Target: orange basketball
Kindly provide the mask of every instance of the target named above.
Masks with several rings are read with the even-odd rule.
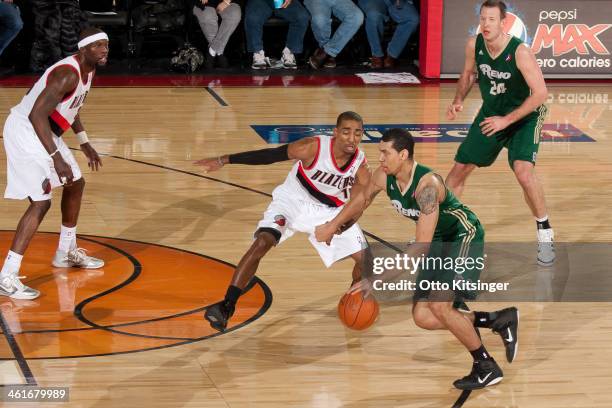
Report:
[[[341,298],[338,307],[338,314],[340,319],[346,327],[356,330],[364,330],[371,326],[377,319],[379,312],[379,305],[373,296],[369,296],[364,299],[361,292],[356,292],[351,294],[347,293]]]

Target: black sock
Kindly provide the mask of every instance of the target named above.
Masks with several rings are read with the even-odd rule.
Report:
[[[493,322],[497,317],[497,313],[495,312],[490,313],[488,312],[480,312],[477,311],[473,313],[475,317],[474,323],[474,327],[487,328],[491,328],[491,326]]]
[[[475,362],[476,361],[482,361],[489,360],[492,358],[491,357],[485,348],[482,344],[478,349],[471,351],[470,352]]]
[[[548,217],[547,217],[543,220],[545,221],[538,221],[536,220],[538,230],[543,229],[551,229],[551,228]]]
[[[232,285],[230,285],[227,290],[225,297],[225,301],[229,303],[231,306],[235,306],[237,302],[238,299],[242,293],[242,289],[236,286]]]

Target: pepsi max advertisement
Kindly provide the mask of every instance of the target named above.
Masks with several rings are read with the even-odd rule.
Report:
[[[612,78],[612,64],[610,52],[612,48],[612,21],[610,13],[612,9],[612,0],[509,0],[505,2],[508,7],[504,30],[522,40],[532,48],[538,63],[547,78],[591,77],[596,78]],[[465,44],[468,36],[479,34],[479,12],[482,1],[462,0],[444,0],[441,77],[457,77],[463,68]]]

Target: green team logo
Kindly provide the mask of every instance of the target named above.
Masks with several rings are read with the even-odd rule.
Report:
[[[398,213],[415,221],[418,221],[420,215],[420,211],[415,209],[407,209],[403,207],[401,202],[397,200],[392,200],[391,203]]]

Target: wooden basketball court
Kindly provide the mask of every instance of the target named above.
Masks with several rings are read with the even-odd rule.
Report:
[[[108,262],[101,271],[67,270],[50,266],[60,225],[59,190],[55,190],[54,203],[25,257],[22,269],[26,284],[42,291],[41,297],[29,302],[0,297],[4,336],[0,340],[0,379],[3,384],[32,384],[70,387],[70,402],[47,406],[104,407],[345,407],[451,407],[461,395],[451,383],[468,372],[471,358],[449,333],[420,330],[411,320],[409,302],[382,305],[379,321],[365,333],[344,329],[336,315],[336,304],[350,283],[350,260],[326,269],[304,235],[298,235],[272,251],[260,264],[257,283],[240,301],[229,332],[218,336],[202,318],[204,308],[222,299],[234,266],[251,243],[252,232],[269,202],[272,189],[283,181],[292,163],[253,167],[231,166],[205,176],[192,162],[203,157],[267,147],[251,125],[332,125],[340,111],[353,110],[362,114],[367,124],[446,124],[445,109],[454,93],[454,83],[420,87],[214,87],[216,98],[203,87],[94,88],[80,116],[105,165],[99,173],[90,172],[81,152],[75,152],[87,182],[79,225],[80,245]],[[503,383],[471,394],[464,407],[611,407],[610,368],[612,361],[612,311],[610,303],[523,303],[518,305],[521,311],[520,352],[512,366],[505,362],[500,337],[487,332],[482,339],[505,371]],[[596,142],[569,142],[561,137],[541,144],[537,165],[558,242],[612,242],[612,153],[612,86],[608,84],[549,84],[548,124],[562,130],[571,124]],[[489,242],[532,242],[535,263],[535,225],[503,153],[492,167],[477,171],[470,179],[462,200],[483,220]],[[359,223],[371,235],[390,242],[406,242],[413,236],[414,224],[398,216],[382,194]],[[433,167],[446,177],[459,143],[417,143],[416,160]],[[3,257],[27,203],[3,199],[0,214],[0,253]],[[1,88],[0,119],[20,100],[26,88]],[[457,123],[470,123],[482,102],[474,89]],[[374,167],[378,159],[376,143],[364,143],[361,147]],[[6,157],[0,154],[0,188],[5,189]],[[485,303],[478,306],[492,310],[506,304]],[[65,138],[71,146],[78,146],[72,133]]]

